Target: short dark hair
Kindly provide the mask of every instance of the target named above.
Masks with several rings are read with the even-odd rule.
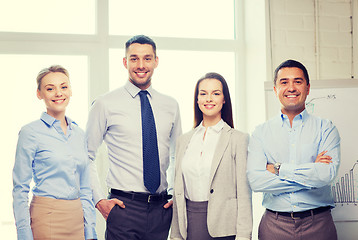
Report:
[[[203,119],[203,114],[200,109],[198,105],[197,101],[199,90],[199,85],[203,80],[208,79],[215,79],[221,82],[222,84],[225,103],[223,105],[221,112],[221,117],[230,127],[234,128],[232,112],[232,107],[230,95],[228,86],[226,81],[223,76],[217,73],[213,72],[209,72],[202,77],[198,80],[195,87],[194,98],[194,128],[198,126],[201,122]]]
[[[302,70],[308,86],[310,84],[309,75],[307,70],[305,66],[301,63],[295,60],[290,59],[283,62],[275,69],[274,76],[274,84],[276,87],[277,75],[278,75],[278,71],[283,68],[298,68]]]
[[[125,44],[126,53],[127,53],[129,46],[135,43],[144,44],[148,44],[152,46],[155,57],[156,57],[156,45],[154,41],[149,37],[144,35],[136,35],[129,39]]]

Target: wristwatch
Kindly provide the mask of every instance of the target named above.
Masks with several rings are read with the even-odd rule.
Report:
[[[275,174],[278,175],[279,175],[279,170],[281,166],[281,163],[278,162],[274,163],[273,167],[274,165]]]

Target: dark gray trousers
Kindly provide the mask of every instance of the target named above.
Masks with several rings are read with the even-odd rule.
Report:
[[[274,213],[266,210],[262,218],[259,226],[258,235],[259,240],[337,240],[337,235],[335,226],[332,217],[330,210],[314,215],[301,219],[292,219],[291,217],[281,216]]]
[[[149,203],[130,199],[123,197],[119,197],[113,194],[110,194],[110,198],[117,198],[125,203],[125,208],[122,208],[117,205],[112,209],[107,219],[105,239],[107,240],[167,240],[172,217],[172,207],[165,209],[163,206],[167,203],[167,199],[160,202]]]

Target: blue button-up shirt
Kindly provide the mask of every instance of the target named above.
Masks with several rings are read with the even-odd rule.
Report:
[[[282,114],[272,119],[257,127],[253,133],[249,143],[247,172],[252,191],[263,192],[263,206],[274,211],[289,212],[295,212],[308,210],[323,206],[330,206],[334,207],[334,203],[331,191],[330,183],[336,176],[340,162],[340,137],[337,128],[328,120],[319,118],[309,114],[305,110],[294,118],[291,127],[290,122],[287,116]],[[325,154],[332,157],[332,163],[328,164],[322,163],[315,163],[317,155],[323,151],[329,151]],[[269,163],[273,164],[277,162],[282,163],[278,176],[266,170],[266,165]]]
[[[18,235],[18,239],[24,240],[33,239],[30,223],[30,216],[28,202],[29,186],[32,178],[36,186],[31,190],[35,196],[49,197],[50,198],[72,200],[80,198],[83,207],[84,215],[85,237],[88,239],[97,238],[95,230],[95,212],[90,185],[89,172],[89,161],[87,155],[87,150],[84,132],[72,121],[68,118],[66,118],[68,125],[65,135],[61,128],[60,122],[46,113],[42,113],[41,119],[26,125],[20,130],[16,152],[16,156],[13,174],[13,203],[14,213]]]

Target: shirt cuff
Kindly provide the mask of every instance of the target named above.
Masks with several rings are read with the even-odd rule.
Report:
[[[289,163],[284,163],[280,165],[279,175],[280,179],[285,180],[294,180],[294,165]]]
[[[98,193],[94,191],[92,192],[93,194],[93,202],[95,207],[96,205],[99,201],[103,199],[107,199],[104,195],[103,193]]]
[[[97,239],[97,236],[95,228],[91,227],[86,227],[85,230],[85,239]]]
[[[18,240],[33,240],[33,236],[32,232],[31,227],[24,227],[26,228],[17,229]]]
[[[169,195],[173,195],[173,191],[174,193],[173,188],[171,188],[167,190],[167,194]]]

